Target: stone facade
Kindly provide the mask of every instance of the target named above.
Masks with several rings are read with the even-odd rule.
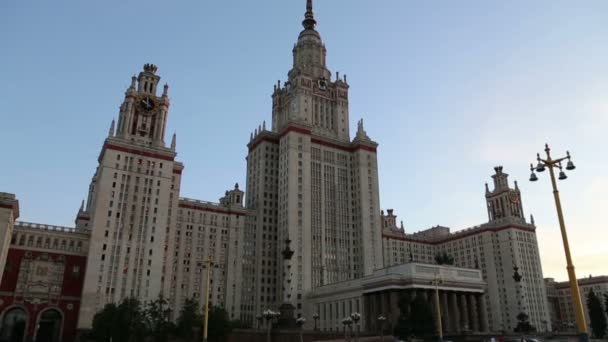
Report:
[[[186,298],[195,298],[202,308],[204,301],[204,295],[207,285],[207,272],[205,268],[207,259],[210,255],[217,266],[211,269],[209,298],[211,304],[222,306],[228,311],[230,319],[239,319],[241,310],[241,296],[242,268],[244,237],[244,230],[247,211],[243,206],[243,192],[239,190],[238,183],[233,190],[226,192],[226,196],[221,199],[219,204],[184,198],[180,198],[175,235],[169,243],[174,254],[173,267],[169,269],[170,283],[169,298],[174,307],[173,314],[175,319]]]
[[[521,195],[516,182],[514,188],[509,187],[507,174],[503,172],[502,167],[497,167],[493,176],[494,188],[491,192],[486,183],[486,196],[489,221],[481,225],[451,233],[449,228],[440,226],[414,233],[406,233],[402,225],[398,227],[392,209],[383,216],[383,235],[384,257],[386,265],[395,265],[407,262],[435,263],[435,256],[440,253],[446,253],[454,258],[454,266],[474,268],[482,271],[487,288],[484,298],[487,303],[486,314],[490,329],[494,331],[513,331],[517,323],[516,315],[521,312],[526,312],[530,317],[531,324],[542,331],[551,329],[550,316],[533,218],[529,223],[524,219]],[[522,277],[519,282],[514,279],[515,267]]]

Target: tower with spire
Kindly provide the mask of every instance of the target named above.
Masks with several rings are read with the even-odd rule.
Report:
[[[166,292],[165,275],[166,263],[172,259],[166,248],[169,228],[175,220],[178,204],[182,164],[176,161],[175,134],[169,147],[165,146],[165,134],[169,105],[168,86],[164,86],[162,94],[157,96],[157,88],[160,78],[156,73],[158,68],[152,64],[145,64],[138,76],[133,78],[121,106],[117,123],[112,122],[98,159],[98,166],[90,184],[87,202],[83,201],[77,215],[76,223],[77,229],[89,231],[91,235],[78,326],[82,329],[90,328],[94,314],[107,303],[118,303],[129,296],[144,301],[155,299],[160,293]]]
[[[508,174],[504,173],[502,165],[494,168],[496,174],[492,175],[494,187],[491,192],[486,182],[486,198],[489,222],[500,223],[504,223],[508,222],[515,223],[526,223],[523,208],[520,191],[516,180],[514,183],[514,188],[509,188]]]
[[[297,41],[293,49],[293,64],[286,80],[282,86],[280,80],[274,87],[272,113],[272,131],[280,132],[295,123],[307,126],[316,134],[344,142],[348,142],[350,138],[349,131],[348,86],[345,76],[341,78],[338,72],[333,79],[331,73],[326,64],[326,48],[316,27],[317,23],[313,15],[312,1],[307,1],[305,17],[302,23],[304,28],[300,33]]]
[[[248,219],[245,235],[246,247],[243,274],[244,283],[242,297],[243,319],[253,323],[256,314],[268,308],[293,307],[296,315],[311,317],[313,309],[306,300],[307,294],[317,287],[364,276],[383,266],[377,159],[377,144],[366,133],[362,120],[358,122],[356,137],[351,140],[349,129],[348,84],[337,72],[334,79],[326,64],[326,48],[318,31],[311,0],[307,0],[302,29],[293,50],[293,64],[285,82],[277,81],[272,96],[272,125],[267,130],[266,125],[260,125],[250,136],[248,147],[247,168],[246,206],[256,214]]]

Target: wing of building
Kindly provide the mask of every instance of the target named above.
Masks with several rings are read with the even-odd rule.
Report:
[[[396,217],[390,209],[383,217],[383,235],[384,257],[387,266],[410,262],[436,263],[436,256],[445,254],[452,258],[455,266],[467,267],[481,270],[487,286],[485,297],[488,323],[491,331],[512,331],[517,325],[517,315],[521,312],[526,312],[530,317],[530,323],[541,330],[552,328],[546,323],[550,320],[536,233],[533,218],[527,223],[524,215],[521,194],[516,181],[514,189],[509,187],[508,176],[501,167],[496,167],[493,177],[494,187],[492,191],[486,186],[486,198],[488,214],[488,222],[475,227],[457,231],[452,233],[449,228],[438,226],[422,231],[409,234],[401,227],[396,226]]]

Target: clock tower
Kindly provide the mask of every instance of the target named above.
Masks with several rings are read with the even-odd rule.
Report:
[[[490,191],[487,182],[486,185],[486,198],[488,210],[488,217],[490,222],[505,223],[503,222],[518,223],[526,223],[525,220],[521,198],[521,194],[516,180],[513,189],[509,187],[508,178],[508,174],[504,173],[502,165],[494,168],[495,172],[492,176],[494,185],[493,191]]]
[[[117,137],[136,142],[140,144],[156,146],[164,146],[164,140],[167,116],[169,106],[168,89],[167,84],[163,88],[163,92],[161,96],[157,96],[157,88],[160,78],[156,73],[157,67],[151,64],[145,64],[144,69],[137,77],[133,76],[131,86],[127,89],[124,101],[120,108],[120,113],[117,132]]]
[[[113,121],[98,158],[98,165],[89,187],[88,199],[79,212],[78,229],[90,230],[90,241],[78,325],[79,329],[90,329],[94,314],[110,303],[119,303],[126,298],[136,298],[143,302],[153,300],[160,294],[167,295],[169,282],[165,280],[165,273],[169,271],[174,255],[168,243],[174,231],[183,164],[175,160],[176,154],[175,134],[169,147],[164,141],[169,104],[168,85],[164,86],[162,94],[157,97],[157,88],[160,77],[156,75],[157,67],[151,64],[145,64],[138,77],[133,77],[120,109],[118,124]]]

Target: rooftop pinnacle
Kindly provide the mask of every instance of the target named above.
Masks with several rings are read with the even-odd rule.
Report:
[[[314,18],[312,2],[312,0],[307,0],[305,18],[302,23],[303,27],[306,29],[312,29],[314,30],[316,26],[316,21]]]

